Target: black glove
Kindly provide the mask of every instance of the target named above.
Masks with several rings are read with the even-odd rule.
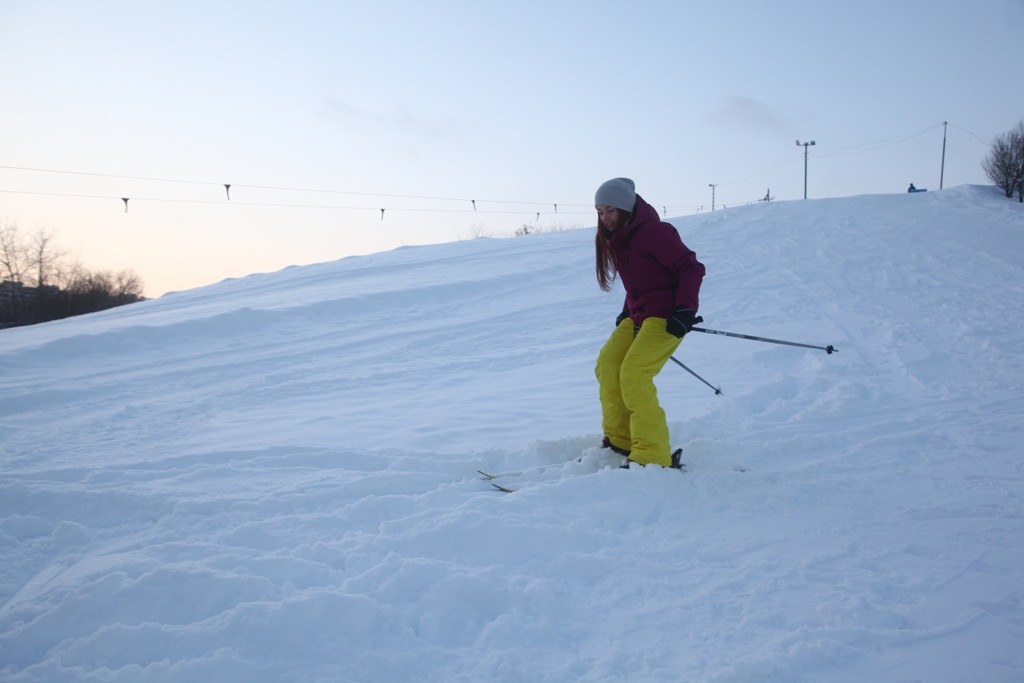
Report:
[[[689,332],[696,323],[696,318],[695,313],[692,309],[686,308],[676,308],[671,317],[667,319],[666,326],[666,331],[671,334],[681,339]]]
[[[621,323],[621,322],[629,317],[629,311],[625,307],[616,319],[615,323],[616,329]]]

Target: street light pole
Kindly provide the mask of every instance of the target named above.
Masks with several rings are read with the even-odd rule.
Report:
[[[944,171],[944,165],[946,149],[946,128],[949,122],[943,121],[944,129],[942,151],[942,161],[940,169],[940,181],[939,190],[943,189]]]
[[[802,143],[798,140],[796,140],[796,146],[803,146],[805,150],[804,167],[804,199],[807,199],[807,174],[808,152],[808,147],[816,145],[815,141],[804,142]]]
[[[716,210],[715,209],[715,190],[716,184],[708,184],[710,185],[708,186],[712,188],[712,211]]]

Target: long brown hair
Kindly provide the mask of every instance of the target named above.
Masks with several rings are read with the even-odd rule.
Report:
[[[602,226],[599,218],[595,236],[595,265],[597,280],[601,289],[605,291],[610,291],[618,272],[614,251],[611,248],[610,242],[614,232],[608,230]],[[631,216],[629,213],[617,208],[617,221],[615,230],[622,229],[628,222]]]

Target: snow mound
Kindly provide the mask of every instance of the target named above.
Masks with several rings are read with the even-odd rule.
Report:
[[[621,293],[602,294],[594,281],[591,230],[411,248],[235,280],[81,318],[0,333],[0,681],[707,681],[711,682],[1024,681],[1024,427],[1024,208],[986,187],[960,187],[938,192],[762,204],[673,220],[707,268],[701,312],[710,328],[837,347],[836,354],[691,333],[676,356],[725,392],[720,397],[672,364],[659,375],[659,392],[689,470],[617,469],[614,457],[601,450],[593,361],[621,306]],[[500,493],[475,470],[493,471],[515,493]]]

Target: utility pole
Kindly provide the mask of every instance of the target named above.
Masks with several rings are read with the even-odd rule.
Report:
[[[708,186],[712,188],[712,211],[716,210],[715,209],[715,192],[716,184],[708,184],[710,185]]]
[[[942,152],[942,161],[940,171],[940,185],[939,187],[940,191],[943,187],[944,173],[944,166],[946,147],[946,129],[948,122],[944,121],[943,123],[944,127],[943,141]]]
[[[803,197],[806,201],[807,195],[807,179],[808,147],[816,145],[815,141],[804,142],[802,143],[798,140],[796,140],[796,146],[803,146],[805,150],[804,165],[804,195]]]

